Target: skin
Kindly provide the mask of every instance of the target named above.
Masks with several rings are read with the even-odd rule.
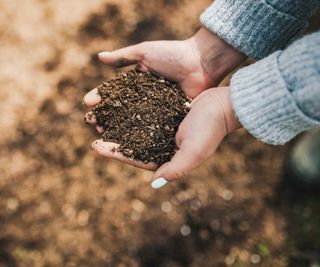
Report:
[[[176,143],[179,149],[171,161],[164,164],[160,167],[153,163],[146,164],[129,159],[115,150],[119,145],[114,143],[97,140],[92,144],[91,148],[100,155],[118,160],[137,167],[155,171],[153,180],[162,177],[169,181],[176,180],[184,176],[209,158],[214,155],[215,151],[225,136],[241,126],[234,113],[230,97],[230,91],[228,87],[208,88],[217,86],[224,77],[242,63],[246,58],[243,54],[227,44],[217,36],[204,28],[189,39],[182,41],[161,41],[145,42],[110,52],[99,53],[100,60],[113,67],[122,67],[134,64],[142,71],[151,71],[179,83],[185,94],[193,99],[191,106],[191,110],[180,125],[176,135]],[[96,88],[84,96],[84,102],[88,107],[92,107],[101,101]],[[86,121],[90,124],[95,125],[96,119],[89,111],[86,115]],[[98,132],[102,132],[101,127],[96,127]]]

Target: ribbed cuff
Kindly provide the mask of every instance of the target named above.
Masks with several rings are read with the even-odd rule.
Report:
[[[277,10],[272,6],[261,0],[216,0],[200,17],[202,25],[211,31],[216,33],[220,38],[224,39],[227,43],[236,48],[248,56],[257,59],[263,58],[275,51],[284,47],[294,36],[305,28],[308,24],[306,20],[303,20],[282,11]]]
[[[283,78],[286,82],[287,88],[295,100],[298,106],[307,116],[320,121],[320,31],[304,37],[296,41],[286,49],[284,51],[279,57],[279,68]]]
[[[298,107],[289,91],[287,89],[286,84],[282,77],[278,67],[278,57],[281,52],[279,51],[260,61],[250,66],[243,68],[233,75],[230,86],[231,90],[231,96],[234,109],[241,123],[253,136],[266,143],[276,145],[284,144],[301,132],[315,127],[320,126],[320,122],[306,116]]]

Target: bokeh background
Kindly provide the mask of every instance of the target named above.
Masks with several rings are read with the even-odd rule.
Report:
[[[181,39],[189,37],[199,28],[199,14],[210,4],[211,0],[161,0],[157,1],[121,0],[0,0],[0,132],[0,267],[87,266],[205,267],[210,266],[320,266],[320,202],[315,196],[292,190],[283,184],[285,158],[290,146],[274,147],[262,144],[242,130],[226,138],[213,158],[184,179],[157,191],[150,189],[151,173],[96,156],[88,147],[98,135],[82,122],[85,108],[81,103],[84,94],[112,75],[116,71],[98,62],[96,52],[103,50],[110,50],[145,40],[168,39]]]

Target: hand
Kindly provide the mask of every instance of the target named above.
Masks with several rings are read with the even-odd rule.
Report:
[[[168,181],[176,180],[184,176],[212,156],[213,156],[217,148],[225,136],[239,128],[241,126],[235,115],[231,101],[229,87],[210,88],[201,94],[191,103],[191,109],[180,125],[176,135],[176,143],[179,149],[171,160],[158,168],[153,177],[156,188],[159,180],[160,185],[164,184]]]
[[[114,67],[122,67],[134,64],[137,64],[138,69],[145,71],[151,71],[170,80],[178,82],[188,97],[194,98],[204,90],[211,87],[216,86],[221,82],[224,77],[242,63],[247,57],[229,45],[213,33],[202,27],[193,37],[183,41],[155,41],[145,42],[110,52],[103,52],[99,53],[100,60]]]
[[[218,146],[225,136],[241,126],[234,113],[230,97],[230,92],[228,87],[209,88],[192,101],[191,105],[191,109],[180,125],[176,135],[176,143],[179,149],[171,160],[158,168],[154,174],[153,179],[153,186],[157,188],[169,181],[177,180],[185,175],[205,161],[214,154]],[[132,160],[124,156],[120,153],[114,150],[118,145],[113,143],[105,142],[99,140],[94,142],[92,147],[97,153],[107,157],[113,158],[138,167],[150,170],[154,170],[158,167],[153,163],[144,164],[144,163]],[[96,91],[91,91],[84,97],[84,102],[94,104],[99,102]],[[94,116],[86,120],[90,123],[95,123]]]

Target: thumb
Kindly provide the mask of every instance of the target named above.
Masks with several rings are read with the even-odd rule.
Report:
[[[110,52],[106,51],[100,52],[98,55],[99,59],[103,62],[113,67],[122,67],[131,65],[139,63],[143,58],[143,48],[142,43],[136,45],[130,46],[116,50]]]
[[[173,157],[170,162],[168,162],[159,167],[154,174],[153,179],[151,186],[155,189],[159,188],[165,185],[169,181],[173,181],[181,178],[187,174],[190,171],[195,168],[204,160],[203,156],[200,152],[196,147],[188,142],[183,142],[180,148]]]

